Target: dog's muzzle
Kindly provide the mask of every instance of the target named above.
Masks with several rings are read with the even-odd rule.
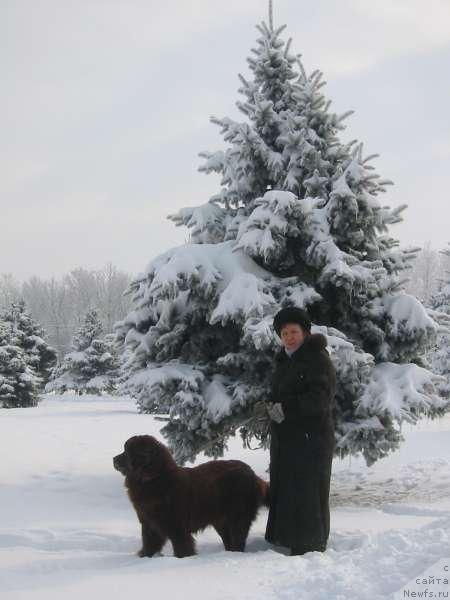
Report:
[[[119,454],[121,455],[116,455],[113,459],[113,465],[115,469],[124,475],[126,475],[126,470],[124,462],[124,458],[123,454]]]

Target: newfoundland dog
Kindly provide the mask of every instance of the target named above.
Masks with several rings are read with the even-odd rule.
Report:
[[[150,435],[133,436],[125,442],[123,453],[113,458],[114,468],[125,476],[125,485],[141,525],[142,537],[142,548],[137,555],[150,557],[161,550],[167,539],[171,540],[175,557],[195,555],[195,542],[192,534],[211,524],[220,536],[227,551],[244,551],[249,530],[260,506],[269,504],[269,484],[258,477],[248,465],[238,460],[220,460],[210,461],[195,467],[178,467],[166,446]]]

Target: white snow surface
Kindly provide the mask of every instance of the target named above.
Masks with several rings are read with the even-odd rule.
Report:
[[[124,441],[131,435],[149,433],[162,439],[159,430],[162,424],[151,415],[138,414],[134,401],[126,397],[94,396],[66,396],[46,395],[36,408],[1,410],[0,429],[3,450],[0,468],[0,595],[3,600],[118,599],[134,597],[211,600],[228,598],[314,600],[389,598],[407,582],[441,559],[450,559],[450,416],[435,421],[421,420],[416,427],[404,424],[405,442],[400,450],[367,469],[362,458],[334,459],[331,487],[331,531],[327,552],[290,557],[286,549],[269,545],[263,538],[268,510],[262,509],[251,530],[245,554],[227,552],[211,527],[196,536],[198,555],[182,559],[173,558],[170,542],[164,547],[162,556],[140,559],[135,554],[141,545],[138,522],[124,489],[122,476],[112,468],[112,456],[121,452]],[[268,450],[244,450],[238,437],[231,440],[226,458],[238,458],[249,463],[260,476],[267,478]],[[208,460],[201,455],[196,463]]]

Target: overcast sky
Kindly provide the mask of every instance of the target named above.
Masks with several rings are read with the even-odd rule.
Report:
[[[184,206],[202,204],[219,189],[219,177],[198,173],[199,151],[222,147],[219,128],[209,122],[210,115],[244,118],[235,107],[239,72],[248,73],[246,60],[258,34],[254,25],[267,17],[267,0],[0,0],[1,71],[4,89],[0,97],[0,219],[0,272],[12,273],[18,278],[59,276],[75,267],[100,268],[109,261],[130,273],[139,273],[156,254],[185,241],[188,232],[165,217]],[[435,249],[444,247],[450,239],[450,0],[274,0],[274,25],[287,24],[286,37],[293,37],[292,51],[301,53],[306,70],[322,69],[327,85],[322,89],[337,113],[355,109],[341,138],[345,141],[356,138],[364,143],[366,154],[379,153],[381,157],[373,162],[381,176],[396,183],[380,200],[392,206],[408,203],[403,223],[393,226],[390,233],[404,245],[421,245],[429,239]]]

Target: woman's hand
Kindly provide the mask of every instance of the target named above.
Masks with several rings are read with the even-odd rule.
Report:
[[[268,408],[268,413],[271,419],[277,423],[280,423],[284,421],[285,417],[281,403],[272,403]]]

